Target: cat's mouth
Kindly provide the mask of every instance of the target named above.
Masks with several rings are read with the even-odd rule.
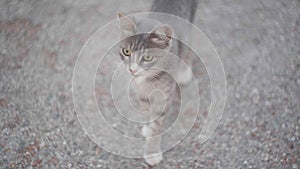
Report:
[[[143,73],[142,72],[144,71],[133,71],[129,69],[130,74],[135,77],[141,76]]]
[[[130,72],[131,75],[135,77],[136,77],[140,76],[140,72]]]
[[[142,72],[139,72],[135,73],[131,73],[131,75],[135,77],[139,77],[142,76],[143,73]]]

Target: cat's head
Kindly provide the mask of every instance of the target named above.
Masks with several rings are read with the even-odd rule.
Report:
[[[161,24],[153,27],[150,32],[144,33],[139,33],[141,28],[139,27],[145,26],[144,23],[137,23],[132,19],[124,15],[125,14],[118,13],[121,35],[122,39],[119,46],[120,48],[119,53],[123,61],[126,65],[129,72],[134,76],[150,76],[154,74],[159,70],[154,68],[164,68],[170,64],[168,57],[164,56],[164,51],[168,51],[171,49],[173,29],[169,25],[165,25]]]

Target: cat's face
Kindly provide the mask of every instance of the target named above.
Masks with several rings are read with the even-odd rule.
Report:
[[[168,25],[162,25],[155,28],[149,33],[136,34],[137,25],[131,19],[123,15],[119,14],[120,20],[120,25],[122,41],[120,43],[119,48],[120,46],[119,52],[120,56],[124,63],[127,67],[128,71],[134,76],[145,76],[153,74],[157,72],[159,68],[163,68],[167,66],[169,62],[168,61],[168,57],[164,55],[164,51],[170,51],[172,30]]]

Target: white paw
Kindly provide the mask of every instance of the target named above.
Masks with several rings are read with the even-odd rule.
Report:
[[[151,137],[152,135],[152,131],[150,127],[147,126],[149,125],[144,125],[142,129],[142,135],[145,137]]]
[[[147,164],[151,166],[153,166],[160,163],[162,161],[163,157],[162,153],[158,153],[160,154],[156,154],[144,155],[144,158]]]
[[[176,79],[178,83],[183,85],[187,84],[192,80],[193,74],[189,68],[186,68],[186,69],[179,72],[178,73],[177,79]]]

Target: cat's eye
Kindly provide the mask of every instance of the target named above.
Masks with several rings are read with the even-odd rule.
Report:
[[[128,56],[130,56],[132,54],[131,50],[125,48],[121,48],[123,49],[121,50],[123,55]]]
[[[152,61],[154,57],[150,55],[145,55],[144,57],[143,55],[143,60],[147,62],[148,62]]]

